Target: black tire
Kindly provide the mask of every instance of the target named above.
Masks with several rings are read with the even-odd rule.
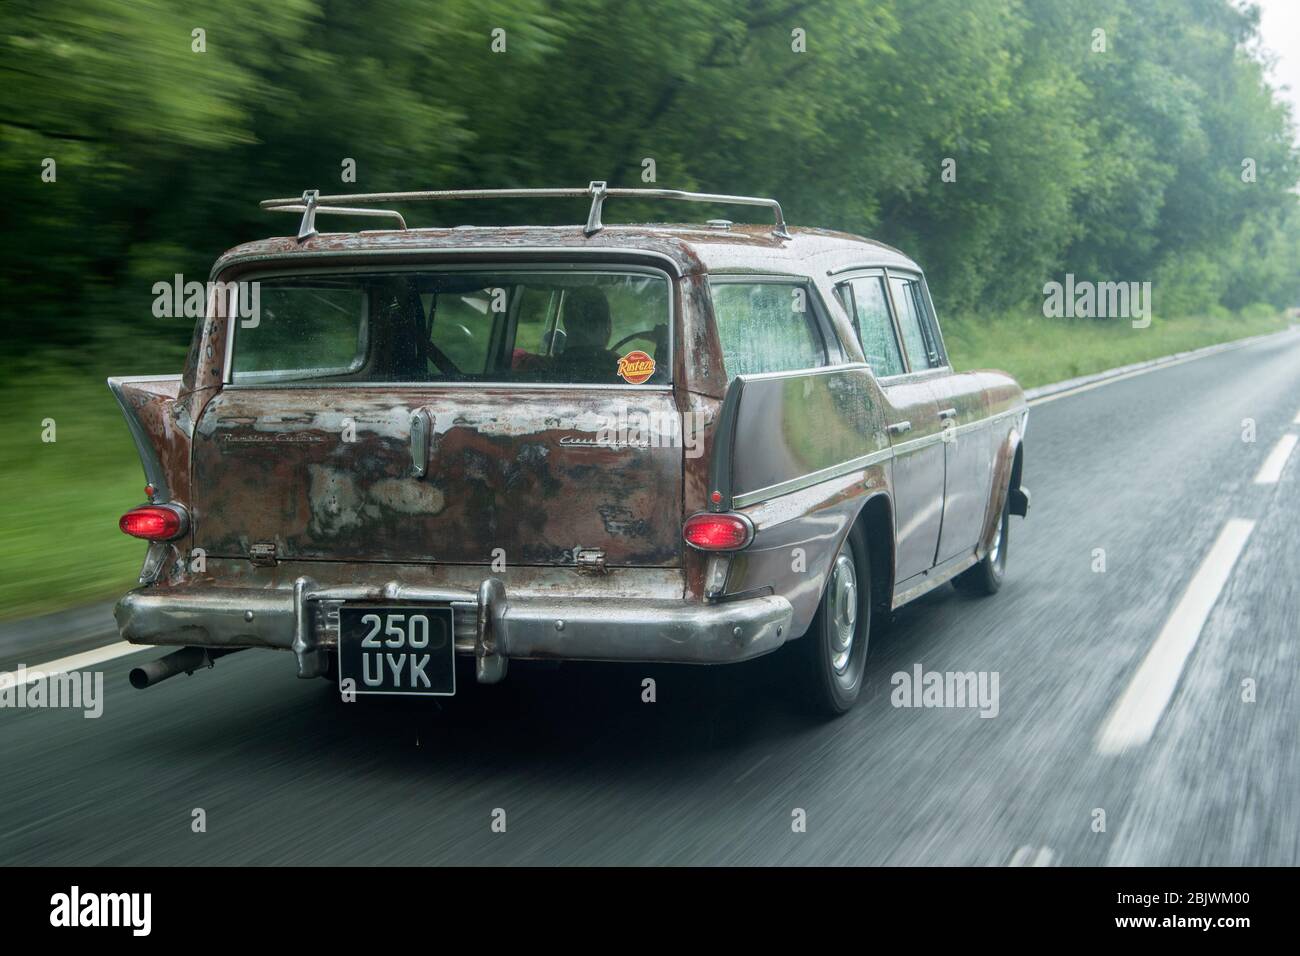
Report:
[[[1009,490],[1006,496],[994,542],[985,556],[980,562],[957,577],[954,582],[957,588],[972,595],[987,596],[998,592],[1005,578],[1009,546],[1010,510],[1010,495]]]
[[[856,702],[862,689],[873,605],[869,556],[860,529],[854,526],[832,563],[819,609],[807,632],[795,642],[802,664],[806,697],[814,712],[823,717],[836,717],[850,710]]]

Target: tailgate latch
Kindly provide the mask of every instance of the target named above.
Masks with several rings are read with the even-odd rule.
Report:
[[[578,570],[585,573],[602,574],[606,573],[606,556],[604,551],[599,549],[587,549],[577,548],[575,552],[575,563]]]
[[[277,562],[277,547],[275,543],[259,542],[251,545],[249,549],[249,561],[256,566],[275,566]]]

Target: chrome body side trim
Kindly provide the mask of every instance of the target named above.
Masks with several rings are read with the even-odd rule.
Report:
[[[955,558],[929,571],[903,582],[895,588],[891,602],[891,609],[896,609],[948,582],[978,562],[978,556],[972,552]]]
[[[772,498],[798,491],[893,458],[894,454],[892,449],[886,448],[782,483],[738,495],[733,498],[733,506],[739,508],[757,504]]]
[[[778,484],[737,495],[732,498],[732,507],[741,508],[757,504],[772,498],[799,491],[816,484],[836,478],[881,462],[895,459],[929,446],[946,440],[943,431],[931,435],[896,444],[890,447]],[[1023,414],[1027,409],[1014,408],[950,429],[951,434],[959,435],[986,428],[1003,419]],[[783,376],[789,373],[776,373]]]

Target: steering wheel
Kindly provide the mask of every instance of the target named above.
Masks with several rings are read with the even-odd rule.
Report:
[[[424,342],[421,347],[422,357],[440,372],[457,376],[463,374],[457,366],[445,352],[432,342]]]
[[[636,331],[627,335],[622,338],[610,348],[614,351],[619,351],[623,346],[632,341],[638,339],[645,339],[654,342],[656,330],[653,328],[650,329]]]

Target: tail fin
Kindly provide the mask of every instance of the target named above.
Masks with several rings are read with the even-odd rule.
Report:
[[[181,388],[181,375],[160,376],[113,377],[108,379],[108,386],[121,406],[141,460],[147,482],[154,488],[153,500],[160,503],[171,502],[187,503],[189,496],[189,469],[191,429],[186,408],[176,402]]]

